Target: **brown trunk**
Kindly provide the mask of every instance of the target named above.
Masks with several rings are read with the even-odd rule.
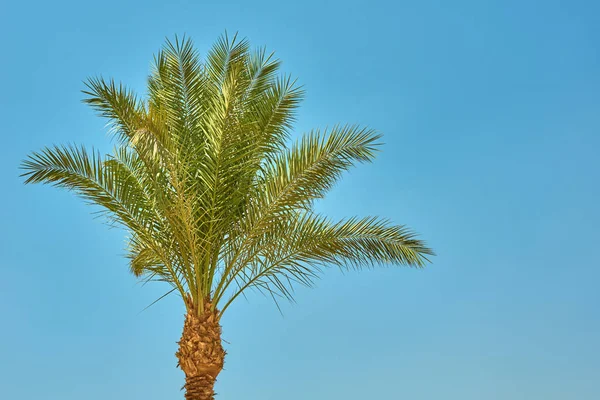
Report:
[[[214,386],[217,376],[223,368],[225,353],[221,343],[221,328],[218,322],[218,310],[210,311],[211,303],[207,300],[204,305],[204,313],[199,316],[197,311],[188,300],[188,310],[185,320],[182,336],[179,342],[179,349],[176,355],[179,361],[178,366],[184,371],[186,378],[185,388],[186,392],[185,396],[186,400],[214,400]]]

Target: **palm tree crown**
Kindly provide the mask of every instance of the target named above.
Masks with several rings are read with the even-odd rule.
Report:
[[[128,255],[132,272],[141,279],[165,281],[186,301],[186,306],[201,315],[210,307],[212,312],[219,306],[219,317],[238,296],[251,288],[291,299],[291,286],[295,283],[310,285],[322,267],[334,265],[344,268],[357,268],[379,264],[423,266],[432,251],[409,230],[376,217],[356,218],[333,221],[313,211],[313,202],[323,197],[346,170],[358,163],[371,161],[378,149],[380,136],[370,129],[357,126],[336,126],[329,130],[310,132],[291,145],[289,136],[303,92],[292,79],[278,75],[280,62],[262,49],[251,50],[247,41],[223,36],[210,50],[205,59],[201,59],[189,39],[168,41],[155,58],[145,100],[115,81],[96,78],[88,79],[85,102],[110,121],[111,130],[118,139],[114,153],[102,156],[96,151],[74,146],[54,146],[32,154],[22,164],[27,183],[49,183],[72,190],[87,200],[102,207],[111,221],[123,225],[129,233]]]

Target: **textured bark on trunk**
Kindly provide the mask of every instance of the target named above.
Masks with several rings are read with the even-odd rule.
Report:
[[[200,317],[188,299],[188,310],[185,320],[182,336],[179,342],[179,349],[176,355],[179,361],[178,365],[186,375],[185,392],[185,400],[214,400],[214,386],[216,378],[223,368],[225,353],[221,341],[221,328],[218,322],[218,311],[210,311],[211,303],[207,300],[204,305],[204,312]]]

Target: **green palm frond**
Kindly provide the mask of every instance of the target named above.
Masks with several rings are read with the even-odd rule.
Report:
[[[357,269],[387,264],[423,267],[433,252],[407,228],[403,226],[391,225],[388,221],[376,217],[352,218],[334,223],[325,217],[308,212],[299,212],[288,218],[275,221],[253,245],[248,257],[227,276],[227,287],[234,283],[237,289],[225,304],[224,309],[247,288],[256,288],[278,293],[286,297],[291,297],[291,283],[298,283],[309,286],[318,275],[322,267],[337,266],[346,269]],[[219,294],[223,297],[224,291]]]
[[[111,132],[117,135],[123,140],[130,138],[139,127],[140,123],[140,116],[145,113],[144,104],[133,92],[121,84],[117,84],[114,80],[105,81],[102,77],[91,78],[85,83],[87,88],[83,92],[86,96],[84,102],[88,104],[102,116],[108,120]]]
[[[354,126],[334,127],[329,133],[312,132],[302,137],[299,142],[295,144],[267,166],[266,170],[266,181],[264,186],[268,207],[276,209],[294,208],[300,206],[310,207],[313,200],[323,198],[328,190],[332,188],[343,173],[359,162],[367,162],[373,160],[378,145],[377,140],[381,137],[371,130]]]
[[[360,163],[371,162],[380,148],[380,135],[366,127],[339,125],[324,131],[314,130],[289,145],[297,110],[305,92],[293,78],[279,75],[280,61],[264,49],[252,50],[247,41],[225,35],[219,39],[203,60],[187,38],[167,42],[155,58],[144,99],[113,79],[93,78],[87,80],[84,101],[106,119],[119,142],[113,153],[105,156],[78,146],[54,146],[31,154],[22,164],[26,183],[45,183],[68,189],[102,208],[110,221],[124,226],[129,234],[128,256],[132,273],[144,282],[166,281],[183,297],[191,296],[193,305],[202,313],[205,299],[210,297],[212,306],[225,310],[240,295],[253,288],[275,297],[292,298],[294,284],[310,285],[323,268],[330,266],[353,269],[387,264],[423,267],[433,252],[408,229],[379,218],[352,218],[336,222],[312,212],[314,200],[323,198],[347,170]]]
[[[122,223],[130,229],[138,231],[149,229],[154,222],[150,214],[151,209],[144,194],[135,183],[135,179],[124,171],[120,164],[111,162],[110,158],[104,158],[96,151],[88,152],[82,147],[71,146],[55,147],[47,148],[38,153],[34,153],[21,165],[25,170],[26,183],[51,183],[56,186],[72,190],[87,200],[103,207],[115,221]]]

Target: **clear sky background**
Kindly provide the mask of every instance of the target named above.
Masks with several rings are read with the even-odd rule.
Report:
[[[387,269],[344,274],[330,269],[314,290],[298,289],[296,305],[283,303],[283,318],[269,299],[255,294],[231,307],[223,321],[228,359],[216,387],[220,400],[442,399],[447,400],[600,399],[600,263],[597,257],[600,220],[600,3],[593,1],[335,1],[255,1],[25,2],[0,0],[0,113],[2,140],[0,151],[0,321],[0,398],[15,400],[182,399],[183,374],[176,368],[175,353],[185,310],[175,295],[139,313],[168,288],[157,284],[140,287],[130,275],[123,255],[124,235],[91,216],[91,209],[69,193],[48,187],[22,185],[17,165],[28,152],[56,143],[84,143],[110,149],[103,121],[80,101],[84,78],[99,74],[121,80],[142,92],[151,60],[166,36],[187,33],[203,54],[221,33],[238,31],[255,45],[265,45],[284,61],[283,70],[297,76],[308,92],[297,123],[298,132],[342,122],[366,124],[384,133],[385,146],[376,163],[353,170],[318,208],[334,217],[377,214],[414,227],[439,253],[427,270]]]

